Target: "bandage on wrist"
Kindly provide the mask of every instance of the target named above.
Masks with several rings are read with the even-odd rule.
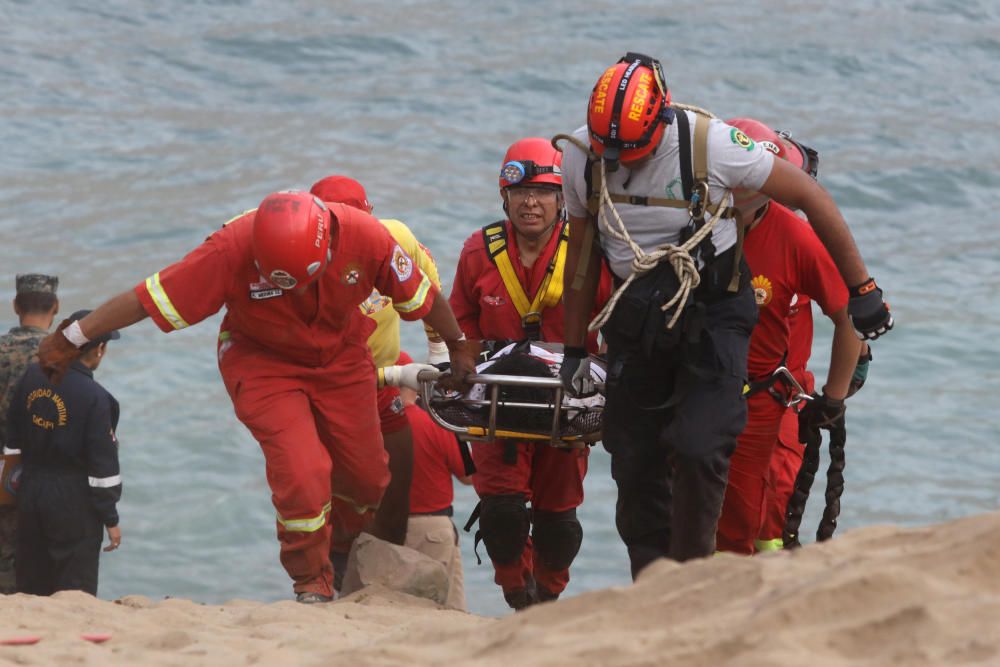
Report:
[[[442,341],[436,341],[428,340],[428,359],[429,363],[440,363],[448,360],[448,346]]]
[[[61,331],[69,342],[78,348],[82,347],[91,341],[83,333],[78,320],[75,320]]]

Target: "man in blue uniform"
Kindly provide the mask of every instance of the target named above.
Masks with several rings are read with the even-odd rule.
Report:
[[[23,469],[18,495],[18,541],[16,557],[16,591],[45,596],[61,590],[81,590],[96,596],[98,577],[98,564],[103,531],[106,527],[110,543],[105,552],[118,548],[121,538],[116,505],[122,490],[115,433],[120,409],[114,397],[92,378],[106,352],[108,340],[120,338],[116,330],[89,342],[58,385],[51,384],[36,362],[30,365],[14,391],[7,419],[9,443],[21,451]],[[82,319],[89,311],[79,311],[70,317],[70,321]]]
[[[15,592],[16,512],[15,495],[20,466],[20,452],[7,446],[6,415],[14,387],[35,355],[40,342],[48,333],[59,306],[57,295],[58,277],[33,273],[16,275],[16,294],[13,305],[20,324],[6,334],[0,335],[0,594],[11,594]]]

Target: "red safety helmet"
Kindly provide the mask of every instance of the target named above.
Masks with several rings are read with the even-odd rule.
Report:
[[[298,191],[287,191],[270,194],[262,201],[255,214],[252,236],[252,248],[255,262],[262,276],[281,289],[290,289],[307,285],[317,278],[330,260],[331,214],[325,204],[311,193]]]
[[[594,86],[588,105],[587,123],[592,148],[596,154],[610,161],[622,160],[631,161],[644,157],[658,146],[666,126],[673,118],[670,102],[670,93],[665,83],[660,62],[646,55],[630,52],[616,64],[605,71]]]
[[[342,203],[362,210],[369,213],[372,208],[368,200],[364,187],[357,181],[349,177],[340,175],[330,175],[311,185],[310,192],[325,202],[331,202]]]
[[[818,171],[818,155],[816,151],[791,139],[790,134],[777,132],[758,120],[747,118],[734,118],[726,121],[726,123],[740,130],[748,137],[778,157],[786,160],[816,178]]]
[[[508,187],[533,184],[561,186],[562,182],[561,167],[562,153],[555,148],[549,139],[537,137],[531,137],[518,140],[510,146],[505,154],[500,172],[499,181],[501,192]]]

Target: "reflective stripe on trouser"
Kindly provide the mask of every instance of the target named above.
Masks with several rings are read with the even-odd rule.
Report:
[[[471,449],[477,472],[472,477],[475,490],[479,496],[494,495],[523,494],[531,501],[532,509],[551,512],[559,512],[579,507],[584,500],[583,481],[587,471],[589,449],[558,449],[542,443],[518,442],[516,462],[512,465],[503,460],[505,440],[492,443],[473,442]],[[534,558],[531,539],[529,538],[520,560],[506,564],[493,563],[495,571],[495,582],[506,592],[525,587],[528,576],[533,576],[537,584],[554,594],[560,594],[566,587],[570,579],[569,568],[555,570],[547,569],[540,559]]]
[[[766,392],[759,392],[747,400],[749,415],[747,424],[737,441],[737,446],[731,458],[726,492],[717,532],[717,550],[749,555],[755,553],[755,540],[759,537],[764,521],[765,505],[770,472],[771,457],[776,443],[784,407],[776,401]]]
[[[332,569],[329,559],[332,521],[348,545],[370,519],[388,483],[387,456],[383,447],[376,408],[374,367],[366,346],[346,344],[334,367],[308,368],[285,363],[236,340],[219,365],[237,415],[258,441],[265,457],[267,478],[278,517],[277,533],[281,547],[281,562],[294,582],[294,591],[332,595]]]
[[[750,332],[756,320],[756,306],[749,288],[738,294],[709,306],[697,363],[703,376],[693,376],[680,383],[685,386],[681,400],[671,407],[659,407],[670,398],[682,372],[664,356],[649,360],[616,336],[608,336],[609,380],[604,420],[604,445],[612,457],[612,475],[618,487],[616,526],[628,550],[633,577],[654,559],[668,557],[678,560],[710,556],[715,550],[715,535],[728,475],[728,461],[746,421],[746,402],[742,397]]]
[[[781,540],[787,506],[794,489],[794,482],[802,463],[804,448],[798,441],[798,417],[794,410],[788,409],[782,417],[779,436],[771,458],[767,492],[765,503],[765,517],[758,539],[762,541]]]
[[[411,515],[408,520],[407,532],[405,546],[415,550],[442,564],[449,574],[449,586],[445,604],[449,607],[463,611],[467,609],[464,585],[464,576],[458,540],[458,535],[451,517],[430,515]]]

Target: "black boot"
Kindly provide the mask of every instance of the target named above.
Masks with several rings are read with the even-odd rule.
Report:
[[[520,611],[539,602],[538,593],[535,580],[529,576],[526,581],[526,587],[515,589],[508,591],[504,591],[504,597],[509,606],[516,611]]]
[[[541,603],[542,602],[547,602],[557,600],[559,597],[559,593],[553,593],[551,592],[543,586],[537,586],[537,601]]]

